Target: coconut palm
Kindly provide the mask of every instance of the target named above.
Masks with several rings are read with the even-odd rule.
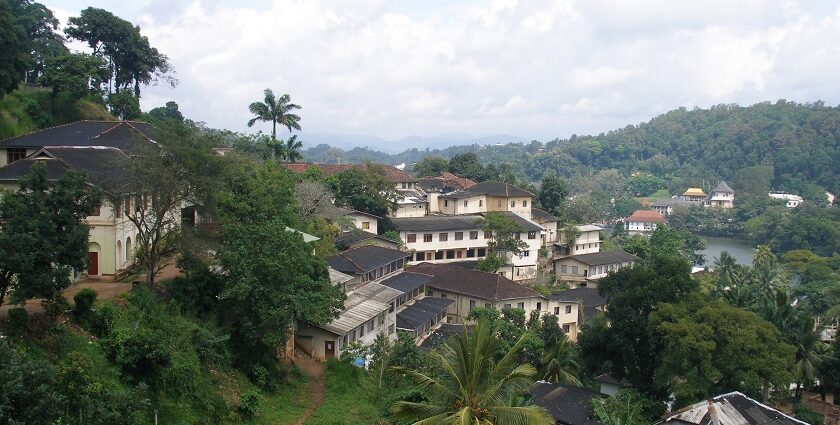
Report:
[[[581,382],[577,377],[579,366],[575,357],[574,347],[567,339],[563,338],[556,343],[552,348],[545,353],[542,362],[545,366],[543,372],[543,379],[550,382],[575,385],[581,386]]]
[[[795,397],[801,398],[801,388],[804,384],[805,389],[810,389],[816,377],[817,369],[824,357],[820,354],[823,343],[820,340],[820,329],[816,326],[813,317],[802,314],[798,319],[793,330],[792,342],[796,349],[794,368],[794,377],[796,381],[796,386]]]
[[[554,424],[554,419],[542,408],[531,405],[523,405],[518,399],[533,384],[536,371],[531,365],[518,363],[517,358],[525,340],[521,337],[497,364],[492,361],[501,341],[495,336],[495,330],[488,320],[483,319],[478,322],[471,336],[460,335],[451,339],[437,351],[432,352],[429,356],[434,370],[439,370],[438,374],[426,374],[412,369],[396,368],[415,384],[417,391],[428,401],[420,402],[399,401],[392,406],[391,412],[399,418],[418,420],[413,424],[432,425],[456,425],[478,424],[491,425],[514,424],[531,425]]]
[[[252,127],[257,121],[272,122],[272,141],[277,144],[276,131],[277,125],[285,126],[290,132],[294,129],[301,130],[299,123],[300,117],[290,112],[296,109],[301,109],[301,106],[291,103],[289,94],[284,94],[277,98],[271,89],[265,89],[264,94],[264,100],[261,102],[254,102],[250,104],[249,109],[255,116],[247,122],[248,127]],[[274,155],[273,149],[271,154]]]

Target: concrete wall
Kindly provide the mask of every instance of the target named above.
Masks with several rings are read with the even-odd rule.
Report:
[[[530,219],[531,215],[532,201],[532,197],[497,197],[487,196],[487,211],[511,211],[523,217]]]
[[[425,217],[427,214],[427,203],[411,203],[409,204],[398,204],[397,209],[389,213],[389,217],[395,218],[412,217]]]
[[[626,221],[625,224],[625,230],[631,234],[640,233],[650,233],[654,231],[659,224],[657,223],[644,222]]]
[[[357,228],[370,233],[378,234],[378,219],[365,215],[356,213],[352,213],[345,216],[352,220],[354,224]],[[365,228],[365,223],[367,223],[368,228]]]

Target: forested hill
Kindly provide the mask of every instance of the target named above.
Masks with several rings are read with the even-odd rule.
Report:
[[[321,144],[304,152],[307,161],[346,162],[374,161],[411,164],[430,154],[449,157],[466,152],[475,152],[484,163],[510,163],[513,173],[523,180],[536,181],[549,174],[569,178],[591,175],[600,170],[616,169],[625,176],[635,172],[647,172],[670,181],[676,177],[685,184],[700,184],[725,179],[738,185],[759,183],[781,190],[817,190],[811,185],[816,184],[833,192],[840,189],[840,116],[840,107],[825,106],[822,102],[803,104],[783,101],[773,103],[765,102],[746,107],[734,105],[720,105],[705,109],[677,109],[656,117],[648,122],[593,136],[574,136],[545,143],[536,142],[489,146],[458,146],[440,150],[408,150],[395,156],[358,148],[347,152]]]

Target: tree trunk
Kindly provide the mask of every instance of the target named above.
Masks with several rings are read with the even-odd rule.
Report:
[[[795,392],[794,396],[797,400],[801,400],[801,380],[797,380]]]
[[[154,287],[155,272],[155,268],[153,267],[149,267],[147,271],[147,276],[146,280],[149,287]]]

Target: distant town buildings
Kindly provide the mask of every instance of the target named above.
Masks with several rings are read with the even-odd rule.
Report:
[[[795,208],[801,204],[804,201],[802,197],[798,195],[783,193],[774,193],[772,192],[768,194],[770,198],[777,199],[785,201],[788,208]]]
[[[658,212],[653,210],[637,210],[630,216],[624,219],[625,231],[629,234],[651,234],[657,227],[666,223],[666,219]]]
[[[663,216],[667,216],[673,213],[676,208],[685,207],[698,207],[733,208],[735,199],[735,192],[725,181],[721,181],[716,187],[712,189],[708,195],[700,188],[689,188],[680,196],[674,196],[670,198],[658,199],[649,203],[649,207]]]

